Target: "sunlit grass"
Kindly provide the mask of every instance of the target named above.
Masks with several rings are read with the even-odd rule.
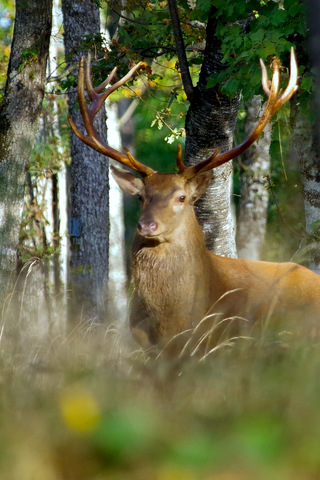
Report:
[[[11,480],[112,479],[199,480],[320,479],[320,354],[318,340],[296,337],[287,331],[271,332],[267,330],[255,337],[235,338],[214,351],[199,355],[194,349],[179,362],[162,355],[150,358],[131,341],[126,329],[84,324],[77,325],[68,335],[42,338],[30,337],[22,341],[14,327],[3,329],[0,346],[0,391],[1,397],[0,434],[0,478]]]

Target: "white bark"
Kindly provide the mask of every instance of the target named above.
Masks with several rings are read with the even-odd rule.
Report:
[[[127,305],[128,301],[127,294],[127,277],[125,255],[125,244],[124,242],[125,234],[123,204],[123,194],[111,174],[109,177],[109,258],[108,283],[108,319],[114,322],[124,322],[127,314]],[[107,134],[108,144],[116,150],[122,150],[122,144],[118,109],[116,104],[107,102]],[[105,30],[106,39],[110,40],[109,29],[102,26],[100,27]],[[133,112],[129,112],[127,108],[129,119]],[[108,161],[112,163],[116,163],[112,160]],[[119,26],[121,23],[121,19],[119,19]]]
[[[114,321],[124,321],[126,317],[127,305],[127,278],[125,260],[124,231],[123,210],[123,194],[111,174],[109,180],[109,220],[110,224],[109,243],[109,270],[108,293],[108,309],[109,317]],[[115,104],[108,104],[108,110],[107,121],[108,141],[109,145],[117,150],[121,150],[121,138],[118,124],[117,113],[117,108]]]
[[[207,26],[207,34],[204,58],[198,83],[193,92],[186,119],[186,163],[192,165],[210,157],[216,148],[220,147],[221,153],[232,148],[233,134],[236,122],[240,96],[238,93],[231,99],[221,93],[219,86],[212,88],[207,88],[210,75],[223,69],[218,43],[215,38],[215,19],[210,16]],[[196,208],[197,216],[204,231],[207,248],[216,254],[231,257],[237,257],[235,238],[235,232],[231,204],[232,170],[232,161],[213,170],[213,182],[205,194],[197,203]]]
[[[239,212],[237,224],[237,244],[239,257],[257,260],[261,259],[261,251],[265,240],[267,221],[268,192],[266,186],[266,177],[270,171],[270,159],[269,152],[271,140],[271,124],[266,126],[263,134],[251,148],[243,155],[242,159],[243,171],[240,178],[240,193]],[[245,127],[245,137],[251,132],[261,113],[261,95],[256,95],[251,101],[246,104],[247,117]]]
[[[59,170],[56,174],[55,181],[56,196],[57,202],[54,209],[54,225],[53,232],[57,234],[59,239],[58,244],[59,251],[55,257],[55,273],[58,278],[55,278],[55,282],[63,297],[62,302],[66,308],[67,300],[68,271],[69,255],[69,243],[67,234],[68,228],[68,217],[67,210],[68,206],[67,195],[67,169],[64,161],[61,161]],[[53,16],[52,31],[49,54],[49,75],[53,75],[57,70],[59,50],[63,48],[63,40],[60,34],[62,25],[62,13],[59,0],[53,0]],[[59,139],[57,143],[57,152],[59,156],[63,157],[58,120],[58,108],[56,103],[53,99],[53,111],[52,132],[55,137]]]

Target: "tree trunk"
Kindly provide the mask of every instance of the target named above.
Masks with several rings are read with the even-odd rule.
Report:
[[[110,223],[109,246],[109,270],[108,293],[108,313],[114,322],[124,323],[126,318],[127,304],[127,277],[125,259],[125,251],[124,240],[125,236],[124,227],[123,202],[123,195],[115,180],[111,175],[109,192],[110,198],[110,204],[109,219]],[[117,104],[109,104],[107,124],[108,128],[108,141],[109,145],[117,150],[121,150],[121,138],[118,123],[117,108]]]
[[[292,134],[292,150],[298,160],[299,160],[303,186],[306,229],[311,239],[311,243],[309,255],[309,267],[317,273],[320,273],[320,179],[319,156],[314,125],[311,124],[310,118],[302,112],[298,105],[292,104],[293,122],[294,127]]]
[[[240,178],[240,194],[239,213],[237,221],[237,244],[239,257],[257,260],[261,259],[261,252],[265,239],[267,219],[268,194],[265,177],[270,173],[270,159],[269,152],[271,140],[271,127],[269,123],[264,130],[264,133],[257,141],[242,157],[242,164],[243,168]],[[261,96],[257,94],[251,101],[246,102],[246,110],[247,114],[245,126],[245,136],[249,135],[260,115],[261,105]]]
[[[54,291],[55,297],[55,301],[58,311],[62,309],[63,313],[57,321],[61,332],[66,331],[67,321],[67,294],[69,254],[69,244],[67,234],[68,224],[67,173],[67,167],[63,155],[62,139],[59,128],[59,117],[58,106],[55,98],[52,99],[52,114],[49,120],[51,123],[51,135],[56,138],[57,150],[60,159],[58,172],[52,174],[52,182],[53,202],[52,207],[54,224],[53,229],[54,237],[53,241],[56,248],[52,261]],[[53,9],[52,34],[49,52],[49,76],[56,74],[58,67],[58,58],[60,42],[62,38],[60,33],[62,20],[61,15],[60,0],[53,0]]]
[[[108,236],[109,232],[108,217],[108,159],[84,144],[72,133],[71,138],[71,197],[69,231],[71,242],[71,293],[72,297],[71,308],[71,315],[78,320],[103,321],[105,317],[106,290],[108,271]],[[83,46],[86,39],[91,46],[94,54],[94,36],[100,32],[99,8],[95,0],[62,0],[62,6],[64,25],[64,38],[66,58],[68,65],[78,63],[81,54],[87,54]],[[80,111],[76,105],[77,101],[76,85],[68,94],[69,112],[78,128],[83,130]],[[96,118],[95,126],[102,138],[106,138],[105,112],[102,108]]]
[[[307,0],[306,3],[308,15],[309,31],[309,48],[314,75],[314,84],[313,107],[316,119],[315,129],[311,129],[309,119],[303,118],[301,111],[297,118],[298,122],[297,129],[298,137],[293,136],[296,146],[296,151],[300,158],[301,171],[304,187],[304,197],[307,232],[314,238],[314,247],[311,252],[310,259],[310,268],[320,274],[320,160],[319,156],[320,142],[320,22],[320,6],[318,1],[314,0]],[[298,143],[300,134],[301,140],[305,140],[306,148]],[[302,133],[304,127],[306,133]]]
[[[2,293],[9,277],[16,272],[17,248],[19,241],[19,232],[24,201],[25,172],[35,138],[43,98],[51,27],[52,5],[52,0],[30,0],[26,2],[22,0],[16,0],[15,24],[6,86],[3,101],[0,108],[0,245],[0,288]]]
[[[215,20],[210,14],[207,27],[207,38],[204,59],[198,84],[193,92],[186,120],[186,163],[193,165],[210,156],[216,148],[220,147],[221,153],[232,148],[233,134],[236,122],[239,103],[239,94],[231,99],[221,93],[219,87],[207,88],[207,82],[210,75],[222,70],[220,47],[215,37]],[[217,254],[236,258],[235,232],[231,208],[232,162],[228,163],[215,169],[212,185],[197,204],[196,211],[205,236],[207,248]]]
[[[112,175],[109,177],[109,223],[110,227],[109,236],[109,261],[108,284],[108,317],[114,324],[123,325],[127,316],[127,305],[128,301],[127,294],[128,283],[126,267],[125,242],[124,210],[123,203],[123,194]],[[107,102],[107,120],[108,144],[113,148],[119,151],[122,150],[122,142],[119,118],[119,103],[123,103],[122,99],[118,104]],[[105,25],[102,22],[101,30],[104,31],[107,41],[111,42],[112,36],[115,32],[120,24],[119,16],[114,13],[112,20]],[[126,146],[131,147],[126,142]]]

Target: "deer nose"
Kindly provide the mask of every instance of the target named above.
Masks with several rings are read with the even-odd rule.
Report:
[[[149,222],[139,221],[138,226],[138,230],[141,235],[146,236],[150,236],[154,235],[158,227],[157,223],[154,221]]]

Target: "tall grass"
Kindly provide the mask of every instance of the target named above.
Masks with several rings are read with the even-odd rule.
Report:
[[[193,354],[178,362],[163,355],[153,359],[133,345],[127,332],[111,326],[80,324],[67,335],[20,336],[21,322],[15,324],[6,318],[0,341],[0,480],[252,480],[288,479],[313,480],[320,478],[320,360],[319,341],[301,336],[296,337],[288,331],[265,331],[252,338],[236,338],[201,356]]]

